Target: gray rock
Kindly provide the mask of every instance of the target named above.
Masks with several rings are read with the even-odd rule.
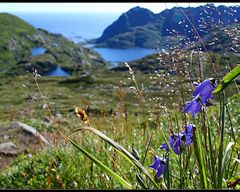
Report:
[[[14,122],[12,126],[17,128],[18,127],[22,129],[24,131],[29,133],[38,138],[44,143],[49,146],[50,144],[51,146],[51,142],[46,138],[39,132],[35,129],[32,127],[20,122]]]
[[[42,109],[47,109],[48,108],[48,104],[44,103],[42,107]]]
[[[11,137],[8,135],[4,135],[3,138],[5,140],[9,139]]]
[[[17,148],[16,147],[16,145],[12,142],[8,142],[4,143],[0,143],[0,150],[7,149]]]
[[[20,153],[21,153],[17,148],[17,146],[12,142],[4,142],[6,143],[1,143],[0,146],[0,154],[9,155],[16,155]]]
[[[10,50],[14,50],[16,48],[17,42],[15,39],[11,38],[10,38],[8,43],[8,47]]]
[[[55,115],[57,118],[61,118],[62,116],[62,114],[61,113],[57,111],[55,114]]]

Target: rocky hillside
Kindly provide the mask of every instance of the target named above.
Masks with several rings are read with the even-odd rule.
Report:
[[[18,75],[24,74],[28,71],[32,72],[33,69],[37,69],[38,73],[44,74],[59,66],[71,73],[79,73],[85,70],[90,70],[97,67],[104,67],[105,65],[104,61],[99,54],[88,48],[81,47],[80,45],[76,45],[75,43],[68,40],[60,34],[53,34],[41,29],[36,29],[19,18],[13,15],[5,13],[1,13],[0,16],[0,63],[0,68],[1,74],[5,74]],[[44,54],[33,56],[31,50],[37,47],[41,47],[45,49]]]
[[[240,54],[231,53],[223,54],[210,51],[207,53],[195,54],[190,50],[184,50],[176,49],[176,50],[166,53],[161,52],[149,55],[142,58],[141,59],[128,62],[129,66],[135,71],[140,71],[147,74],[161,73],[171,75],[180,75],[188,77],[189,76],[195,78],[199,76],[199,64],[201,67],[201,72],[203,77],[206,78],[216,76],[215,69],[219,76],[224,76],[228,72],[230,67],[232,69],[238,65],[240,58]],[[125,63],[119,63],[119,65],[111,70],[120,72],[129,70]],[[211,58],[212,64],[210,61],[209,56]],[[236,81],[240,82],[239,80]]]
[[[209,33],[209,29],[213,29],[217,26],[225,27],[230,24],[238,23],[240,16],[240,7],[234,7],[220,6],[216,7],[212,4],[207,4],[207,5],[194,8],[183,8],[175,7],[171,9],[167,9],[157,14],[154,13],[146,9],[139,7],[132,8],[128,12],[124,13],[112,24],[104,30],[102,36],[94,41],[98,46],[106,47],[121,48],[137,47],[152,48],[175,45],[177,43],[182,43],[182,46],[186,41],[196,41],[196,35],[192,25],[193,24],[202,38],[203,38]]]

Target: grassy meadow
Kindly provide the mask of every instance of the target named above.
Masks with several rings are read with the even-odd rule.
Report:
[[[0,178],[1,188],[24,189],[58,189],[124,189],[125,187],[90,160],[66,140],[66,136],[72,131],[86,125],[74,112],[74,107],[80,107],[86,111],[91,126],[115,141],[131,153],[132,147],[139,152],[139,160],[155,181],[158,188],[175,188],[193,189],[202,188],[201,176],[195,155],[196,149],[192,146],[186,147],[180,156],[168,154],[169,158],[168,170],[161,179],[155,178],[155,171],[147,167],[153,163],[154,155],[162,156],[165,152],[159,148],[171,132],[176,132],[183,129],[184,123],[193,121],[198,131],[202,144],[203,162],[206,167],[207,188],[217,188],[216,180],[212,180],[211,166],[214,166],[217,175],[217,166],[219,151],[219,141],[221,129],[219,116],[221,112],[218,95],[211,102],[212,104],[208,107],[193,120],[191,114],[187,115],[182,112],[183,104],[191,98],[191,93],[194,89],[190,82],[182,80],[183,76],[173,75],[164,78],[159,87],[159,82],[153,82],[154,77],[161,74],[145,74],[138,71],[126,72],[102,71],[92,77],[79,80],[77,76],[67,77],[36,77],[32,74],[15,77],[5,77],[1,79],[1,89],[2,95],[0,112],[2,126],[9,124],[14,121],[20,121],[35,128],[42,133],[51,133],[52,145],[38,153],[28,152],[34,155],[30,157],[25,154],[14,160],[12,165],[1,173]],[[133,189],[148,188],[156,188],[140,170],[120,154],[116,149],[95,134],[87,130],[73,133],[72,137],[78,144],[131,184]],[[228,180],[239,174],[239,163],[233,160],[237,158],[239,147],[239,116],[240,112],[238,106],[240,99],[237,85],[233,83],[224,90],[228,93],[225,99],[227,109],[224,115],[225,122],[224,145],[224,162],[222,188],[229,186]],[[210,144],[207,138],[208,133],[211,138],[211,147],[214,164],[209,156]],[[137,173],[141,174],[143,185],[136,176]],[[228,149],[227,146],[233,141],[237,142]],[[207,134],[205,129],[210,130]]]

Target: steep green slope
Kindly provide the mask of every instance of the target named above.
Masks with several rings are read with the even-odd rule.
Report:
[[[33,35],[37,32],[34,28],[26,23],[20,19],[12,15],[6,13],[2,13],[1,15],[0,13],[0,29],[1,27],[0,34],[0,69],[2,70],[11,65],[16,64],[16,60],[18,62],[19,58],[23,59],[29,55],[31,53],[25,48],[28,48],[34,46],[33,42],[29,41],[29,35]]]
[[[8,73],[6,74],[17,75],[24,74],[28,71],[32,72],[33,68],[38,70],[39,74],[43,74],[51,70],[57,66],[62,67],[71,73],[80,73],[85,70],[89,70],[93,69],[97,67],[104,67],[105,65],[104,61],[99,54],[88,48],[82,47],[68,40],[60,34],[53,34],[41,29],[36,29],[22,20],[15,16],[7,13],[2,13],[0,16],[0,63],[0,70],[2,74]],[[31,49],[38,47],[42,47],[46,49],[44,54],[36,56],[32,56]]]

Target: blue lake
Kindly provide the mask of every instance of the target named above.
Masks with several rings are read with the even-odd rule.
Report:
[[[31,51],[32,56],[36,56],[41,55],[45,53],[46,49],[42,47],[35,47],[37,48],[32,48]]]
[[[134,60],[139,59],[143,57],[157,52],[158,51],[153,49],[137,48],[120,49],[112,48],[104,48],[92,47],[95,51],[99,53],[106,61],[113,62],[128,62]],[[90,47],[92,46],[87,46]]]
[[[46,76],[70,76],[70,74],[68,73],[60,67],[58,67],[56,68],[50,72],[45,75]]]

